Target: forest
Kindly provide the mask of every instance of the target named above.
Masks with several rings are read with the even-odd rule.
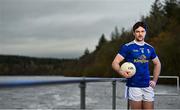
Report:
[[[95,50],[91,52],[86,48],[83,55],[78,58],[74,59],[68,59],[46,58],[38,58],[26,56],[10,55],[0,55],[0,75],[52,75],[75,76],[98,77],[121,77],[112,70],[111,64],[118,51],[120,46],[125,43],[129,42],[134,39],[132,34],[132,30],[126,30],[123,28],[119,30],[116,26],[112,31],[111,38],[110,40],[107,40],[104,33],[100,36],[99,41],[97,45]],[[179,72],[180,64],[180,22],[180,2],[177,0],[166,0],[162,3],[160,0],[156,0],[151,7],[151,11],[150,11],[148,16],[141,16],[141,19],[138,21],[144,21],[148,26],[147,34],[146,38],[146,42],[154,46],[162,64],[161,75],[166,76],[166,75],[175,76],[180,76],[180,70]],[[153,67],[151,62],[150,64],[151,72]]]

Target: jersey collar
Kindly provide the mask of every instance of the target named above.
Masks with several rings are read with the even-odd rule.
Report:
[[[140,43],[134,40],[133,42],[138,45],[141,46],[143,46],[145,43],[146,42]]]

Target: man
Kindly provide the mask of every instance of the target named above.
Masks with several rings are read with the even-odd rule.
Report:
[[[134,41],[132,41],[122,46],[114,59],[112,63],[112,67],[117,73],[126,78],[127,78],[127,84],[126,82],[127,90],[127,95],[129,102],[130,108],[133,109],[154,109],[154,89],[160,73],[161,68],[161,64],[159,59],[155,52],[154,48],[150,45],[144,41],[147,29],[146,24],[142,22],[138,22],[134,24],[133,29]],[[128,71],[124,71],[120,70],[120,66],[119,65],[124,59],[126,63],[127,62],[130,62],[134,64],[136,68],[136,72],[134,76],[130,77],[128,75]],[[150,79],[149,64],[149,60],[153,60],[152,61],[154,65],[153,78],[151,81]]]

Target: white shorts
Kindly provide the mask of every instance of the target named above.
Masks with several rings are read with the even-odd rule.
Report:
[[[125,97],[131,100],[136,101],[154,101],[154,89],[153,88],[149,86],[149,87],[142,88],[134,87],[127,87],[126,85],[125,93]]]

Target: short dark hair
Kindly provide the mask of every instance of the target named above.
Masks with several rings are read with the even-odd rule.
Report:
[[[142,22],[138,21],[140,22],[136,22],[133,27],[133,31],[134,33],[137,28],[142,27],[147,31],[147,27],[146,23]]]

